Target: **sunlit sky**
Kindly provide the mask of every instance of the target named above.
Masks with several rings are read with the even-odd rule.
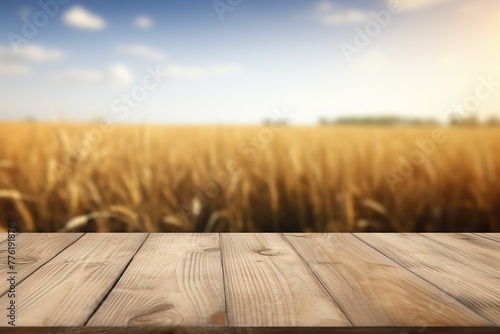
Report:
[[[355,29],[365,30],[367,24],[373,21],[372,11],[386,10],[389,4],[383,0],[344,0],[322,1],[287,0],[220,0],[216,9],[212,0],[133,1],[62,1],[52,17],[47,16],[38,1],[3,0],[0,6],[0,119],[9,120],[23,119],[88,121],[99,117],[114,118],[119,122],[203,123],[258,123],[271,116],[274,108],[286,108],[294,113],[293,123],[313,124],[322,116],[330,118],[386,114],[444,120],[452,107],[474,92],[480,76],[500,79],[500,2],[496,0],[401,0],[403,11],[391,16],[390,22],[348,61],[340,45],[354,45]],[[113,101],[141,86],[149,68],[159,67],[165,80],[126,116],[117,120],[112,108]],[[500,114],[500,87],[499,92],[481,103],[478,113],[480,117]],[[44,17],[49,17],[46,25],[40,24],[35,33],[26,25],[43,22]],[[23,37],[16,51],[11,42],[13,36]],[[41,0],[53,4],[57,0]]]

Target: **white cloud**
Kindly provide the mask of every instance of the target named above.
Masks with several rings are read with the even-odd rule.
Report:
[[[160,61],[166,59],[166,54],[158,50],[153,49],[149,47],[141,45],[118,45],[115,49],[118,53],[136,56],[156,61]]]
[[[134,21],[135,26],[144,29],[150,28],[153,24],[153,20],[149,17],[142,15],[140,16],[138,16]]]
[[[315,16],[317,21],[325,25],[337,26],[341,25],[358,24],[367,22],[373,19],[369,11],[360,9],[359,8],[345,9],[338,8],[332,1],[328,1],[324,0],[317,3],[315,7]],[[459,0],[400,0],[402,10],[408,12],[421,10]],[[386,0],[386,5],[388,5],[392,0]]]
[[[439,5],[458,0],[401,0],[402,8],[405,11],[416,11],[421,10]]]
[[[336,7],[332,2],[328,1],[323,1],[316,4],[315,12],[316,20],[325,25],[329,25],[333,26],[342,25],[357,24],[366,22],[372,19],[371,15],[367,12],[357,9],[347,9],[349,10],[337,9]]]
[[[63,16],[63,21],[66,25],[84,29],[94,30],[98,30],[102,29],[107,25],[104,19],[90,12],[84,8],[78,5],[74,6],[65,12]]]
[[[359,10],[351,9],[353,10],[342,11],[325,14],[320,17],[320,22],[326,25],[337,25],[356,24],[363,23],[368,21],[373,18],[367,13]]]
[[[63,52],[57,49],[52,49],[46,48],[40,45],[32,44],[34,45],[28,44],[30,45],[23,45],[18,47],[18,53],[9,46],[0,46],[0,61],[10,62],[11,61],[27,61],[40,63],[60,60],[64,56]]]
[[[9,46],[0,46],[0,76],[27,76],[31,74],[33,69],[25,63],[31,62],[32,63],[41,63],[60,60],[64,56],[62,51],[55,49],[50,49],[37,44],[23,45],[18,47],[18,52]]]
[[[171,79],[190,80],[198,80],[207,78],[212,77],[224,77],[238,75],[244,72],[240,66],[231,64],[223,64],[221,65],[214,65],[202,67],[198,66],[185,67],[185,66],[174,65],[168,66],[162,70],[165,76]]]
[[[67,70],[51,74],[49,77],[51,81],[59,83],[70,84],[97,84],[102,78],[102,74],[100,71],[92,70],[68,69],[70,70]]]
[[[334,6],[332,2],[328,1],[320,1],[316,6],[317,11],[329,12],[330,11],[334,9]]]
[[[104,71],[93,70],[71,69],[54,73],[49,76],[49,79],[53,82],[64,84],[85,85],[105,85],[112,88],[116,88],[130,85],[133,81],[133,77],[130,70],[125,66],[120,64],[116,64]]]
[[[115,64],[108,69],[104,74],[103,80],[106,85],[111,86],[127,86],[133,83],[133,76],[129,68],[124,65],[120,64]]]
[[[0,64],[0,76],[27,76],[31,74],[31,69],[29,66],[21,64],[11,64],[5,63],[7,64]]]

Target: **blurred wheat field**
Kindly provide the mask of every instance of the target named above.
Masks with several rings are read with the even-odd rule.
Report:
[[[391,191],[386,178],[386,171],[397,172],[399,156],[408,157],[417,147],[413,141],[432,137],[433,128],[333,127],[287,127],[274,132],[265,127],[120,125],[90,144],[83,137],[97,128],[97,125],[26,123],[0,123],[0,231],[5,232],[8,222],[15,221],[20,231],[306,231],[499,231],[500,203],[500,131],[494,128],[446,129],[448,140],[435,146],[437,150]]]

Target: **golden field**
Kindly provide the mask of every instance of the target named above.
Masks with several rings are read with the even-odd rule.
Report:
[[[20,231],[348,231],[500,231],[500,131],[496,128],[437,129],[420,127],[310,127],[258,126],[252,127],[123,125],[105,128],[98,123],[82,125],[75,124],[0,123],[0,231],[5,232],[8,222],[16,222]]]

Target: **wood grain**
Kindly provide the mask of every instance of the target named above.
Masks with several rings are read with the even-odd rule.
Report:
[[[16,296],[17,326],[47,326],[34,328],[1,328],[0,332],[53,333],[234,333],[238,334],[335,332],[340,333],[498,333],[500,313],[500,240],[497,234],[187,234],[18,234],[16,240],[18,265]],[[5,293],[0,298],[0,307],[4,310],[10,301]],[[0,270],[6,273],[6,261],[0,261]],[[6,325],[7,317],[1,317],[0,326]],[[5,257],[6,247],[1,247],[0,256]],[[79,326],[70,328],[53,326]]]
[[[356,236],[387,256],[393,259],[412,272],[423,278],[479,314],[488,319],[496,325],[500,325],[500,274],[497,267],[487,270],[489,262],[483,255],[489,251],[485,250],[476,255],[466,254],[468,246],[477,251],[480,244],[465,243],[462,239],[463,247],[462,251],[457,249],[458,239],[449,244],[456,246],[445,245],[422,235],[406,234],[357,234]],[[490,254],[498,261],[498,252]],[[483,259],[481,265],[477,259]]]
[[[447,253],[455,259],[466,264],[472,269],[487,273],[490,276],[500,276],[500,264],[499,260],[500,252],[500,243],[496,242],[492,240],[468,233],[459,234],[455,233],[427,233],[422,235],[441,244],[447,249]]]
[[[16,280],[17,284],[19,284],[47,262],[84,235],[80,233],[64,234],[32,233],[16,234],[15,245],[15,263],[17,275]],[[7,264],[7,246],[3,245],[0,249],[0,257],[2,260],[0,263],[0,272],[4,273],[8,271]],[[0,296],[4,295],[8,289],[6,279],[0,280]]]
[[[209,325],[225,325],[226,314],[221,259],[218,234],[151,234],[118,283],[115,288],[90,320],[88,326],[125,326],[129,325],[180,326]]]
[[[314,276],[309,271],[300,258],[286,240],[280,234],[249,234],[221,234],[221,239],[228,314],[228,324],[234,326],[351,326],[350,322]]]
[[[0,233],[0,244],[7,240],[7,233]]]
[[[475,233],[475,234],[485,238],[499,242],[500,242],[500,234],[498,233]]]
[[[350,234],[286,234],[286,236],[311,269],[324,285],[356,326],[411,326],[417,324],[424,326],[464,326],[489,325],[488,321],[477,315],[455,300],[444,295],[440,290],[411,273]]]
[[[253,327],[191,326],[176,327],[152,326],[129,326],[127,327],[27,327],[7,328],[1,333],[24,334],[129,334],[313,334],[329,334],[333,333],[338,334],[449,334],[498,334],[498,328],[488,327],[382,327]]]
[[[16,326],[80,326],[84,324],[113,286],[132,257],[146,238],[146,234],[86,234],[22,282],[17,288],[16,302],[18,306]],[[0,298],[2,307],[8,303],[7,294]],[[0,325],[7,325],[7,317],[1,317]]]

